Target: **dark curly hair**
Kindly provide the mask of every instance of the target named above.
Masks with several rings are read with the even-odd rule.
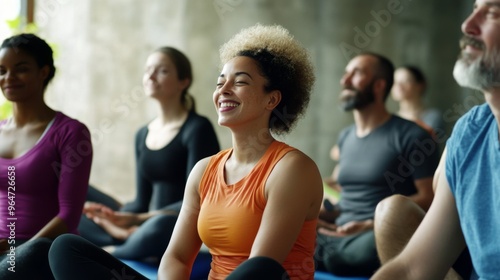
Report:
[[[6,39],[1,43],[0,49],[7,48],[11,48],[17,51],[22,51],[34,58],[37,64],[40,68],[45,66],[49,66],[49,74],[44,82],[44,86],[46,87],[55,75],[56,69],[54,65],[53,52],[51,48],[44,40],[33,34],[27,33],[19,34]]]

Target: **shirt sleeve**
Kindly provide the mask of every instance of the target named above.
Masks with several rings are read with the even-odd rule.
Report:
[[[409,169],[413,168],[413,178],[414,180],[433,177],[439,161],[440,151],[438,143],[433,139],[432,135],[420,127],[416,125],[411,127],[411,129],[406,132],[407,135],[404,155],[404,159],[401,160],[403,165],[406,165]]]
[[[65,222],[69,232],[75,232],[79,222],[87,192],[93,153],[92,145],[89,131],[84,124],[74,121],[68,125],[68,129],[64,133],[58,145],[60,157],[60,169],[58,189],[59,212],[57,216]]]
[[[147,127],[144,127],[137,132],[135,140],[135,153],[136,175],[136,195],[134,200],[124,205],[121,210],[125,212],[142,213],[149,211],[149,204],[151,200],[152,194],[152,185],[150,181],[146,178],[141,170],[141,153],[143,145],[145,145],[145,140],[147,133]]]
[[[192,126],[188,129],[188,133],[184,134],[183,141],[187,147],[188,153],[186,173],[186,178],[188,177],[190,172],[196,163],[200,160],[206,157],[216,154],[220,149],[216,134],[211,123],[210,124],[209,120],[203,117],[199,117],[197,121],[192,123]]]

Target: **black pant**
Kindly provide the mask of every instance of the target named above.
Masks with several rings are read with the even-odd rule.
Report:
[[[49,280],[54,278],[49,267],[48,256],[49,249],[53,240],[46,238],[38,238],[34,240],[26,242],[21,245],[20,246],[21,240],[15,240],[18,245],[12,253],[9,249],[7,253],[0,255],[0,279],[4,280],[25,279],[45,279]]]
[[[270,258],[266,257],[254,257],[249,259],[238,266],[226,279],[227,280],[288,280],[289,278],[288,274],[281,264],[274,260]]]
[[[315,258],[318,263],[318,270],[325,270],[339,276],[361,276],[370,277],[380,266],[380,262],[378,258],[373,230],[354,235],[345,237],[334,237],[318,234],[317,241],[317,246]]]
[[[140,260],[149,258],[153,258],[159,261],[167,247],[176,222],[178,217],[177,215],[158,215],[151,218],[140,225],[137,230],[124,241],[117,240],[111,236],[102,228],[84,215],[82,215],[80,222],[78,226],[78,230],[81,236],[98,246],[114,245],[115,249],[112,255],[118,258]],[[101,203],[117,211],[119,206],[114,199],[90,186],[88,191],[87,200]],[[180,211],[181,202],[165,207],[166,210]]]
[[[54,240],[49,252],[49,261],[53,274],[56,279],[92,280],[127,279],[142,280],[148,279],[100,248],[86,240],[78,236],[70,234],[65,234]],[[285,280],[289,278],[284,268],[279,263],[272,259],[264,257],[255,257],[244,262],[239,266],[228,276],[227,280]]]
[[[69,234],[64,234],[55,239],[49,251],[49,259],[50,267],[55,278],[63,280],[71,279],[80,280],[86,280],[90,279],[95,280],[103,279],[107,280],[114,279],[122,279],[147,280],[147,278],[114,257],[108,253],[85,239],[75,235]]]
[[[357,235],[345,237],[331,237],[318,234],[315,258],[318,263],[317,269],[329,272],[339,276],[362,276],[369,277],[381,266],[378,258],[373,231],[370,231]],[[459,257],[452,267],[464,279],[470,279],[473,274],[473,267],[469,252],[466,248]]]

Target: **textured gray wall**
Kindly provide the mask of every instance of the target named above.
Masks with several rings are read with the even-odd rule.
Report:
[[[135,191],[133,141],[136,130],[155,116],[155,103],[143,96],[141,86],[143,64],[150,51],[162,45],[171,45],[184,51],[192,61],[195,78],[191,93],[196,97],[198,112],[209,117],[215,126],[222,146],[227,149],[231,143],[228,129],[216,126],[216,115],[211,99],[218,73],[218,47],[241,29],[256,23],[283,25],[310,50],[318,80],[305,118],[300,121],[295,131],[285,137],[286,141],[302,150],[315,160],[324,176],[329,174],[334,165],[328,154],[341,129],[352,122],[352,115],[337,108],[337,97],[340,90],[339,81],[349,57],[356,51],[368,50],[382,53],[392,59],[396,66],[407,62],[421,66],[429,78],[428,104],[442,110],[448,129],[465,110],[481,101],[480,94],[467,92],[458,87],[452,78],[452,68],[458,52],[458,40],[460,36],[460,25],[472,8],[473,1],[442,0],[438,1],[426,0],[253,0],[144,0],[46,0],[37,2],[36,16],[42,36],[56,45],[58,73],[46,96],[49,105],[85,122],[92,131],[95,152],[91,183],[123,200],[133,199]],[[396,110],[394,102],[388,101],[390,110]]]

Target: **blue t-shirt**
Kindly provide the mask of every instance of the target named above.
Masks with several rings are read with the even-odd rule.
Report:
[[[451,190],[454,195],[463,233],[470,252],[474,267],[480,279],[499,279],[500,271],[500,149],[498,125],[488,105],[484,104],[471,109],[468,113],[458,120],[451,137],[447,143],[446,174]]]

